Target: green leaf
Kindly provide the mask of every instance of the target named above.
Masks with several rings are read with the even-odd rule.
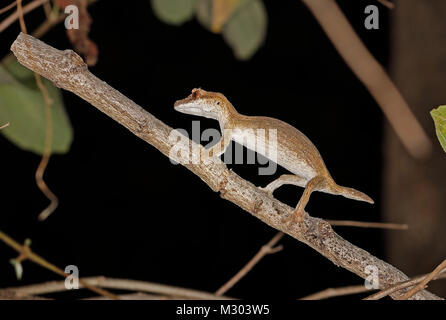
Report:
[[[174,25],[180,25],[189,20],[193,17],[195,10],[197,0],[151,0],[152,7],[155,14],[158,18],[166,23]]]
[[[241,60],[246,60],[252,57],[265,40],[267,25],[267,14],[263,2],[260,0],[249,0],[239,6],[223,28],[223,36],[225,40],[232,49],[236,57]]]
[[[444,151],[446,152],[446,105],[442,105],[444,106],[440,106],[436,109],[431,110],[431,115],[434,121],[437,136],[442,146]]]
[[[40,90],[38,89],[32,72],[19,64],[16,59],[11,59],[4,64],[0,64],[0,123],[8,122],[11,124],[6,128],[2,129],[0,132],[13,143],[25,150],[40,154],[44,153],[45,133],[46,128],[45,113],[45,104]],[[53,102],[51,106],[53,133],[52,153],[65,153],[69,150],[73,137],[72,128],[65,110],[60,89],[56,88],[48,80],[42,79]]]
[[[214,0],[198,0],[198,1],[195,14],[197,19],[202,26],[209,30],[211,30],[212,20],[212,1]]]

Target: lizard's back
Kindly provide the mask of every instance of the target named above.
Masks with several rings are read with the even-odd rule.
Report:
[[[276,130],[277,139],[276,143],[277,147],[277,163],[291,172],[308,180],[318,175],[330,176],[322,158],[319,152],[312,142],[301,132],[297,129],[283,121],[268,117],[247,116],[239,115],[235,121],[231,124],[229,129],[236,129],[245,128],[241,130],[233,130],[232,139],[250,149],[260,153],[271,160],[273,160],[260,148],[256,147],[256,140],[268,147],[270,138],[268,134],[274,134],[272,130]]]

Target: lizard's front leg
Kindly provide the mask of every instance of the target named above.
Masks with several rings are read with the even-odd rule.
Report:
[[[301,177],[294,174],[283,174],[278,178],[270,183],[265,187],[261,187],[261,189],[266,191],[271,194],[278,188],[285,184],[296,185],[296,186],[305,187],[307,183],[307,180]]]
[[[201,156],[201,160],[204,162],[208,160],[209,158],[213,157],[217,157],[224,153],[227,147],[228,147],[231,140],[231,136],[223,134],[219,142],[209,149],[206,149],[202,148]]]

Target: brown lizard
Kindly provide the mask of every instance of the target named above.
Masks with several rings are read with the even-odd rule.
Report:
[[[333,180],[318,150],[308,138],[296,128],[280,120],[268,117],[240,115],[224,95],[199,89],[193,89],[191,95],[184,99],[175,102],[174,109],[180,112],[218,120],[222,133],[221,141],[212,147],[209,153],[203,155],[201,160],[205,161],[211,156],[219,156],[225,151],[231,140],[235,141],[254,151],[258,152],[267,158],[276,162],[294,174],[284,174],[269,184],[263,189],[272,194],[275,189],[285,184],[291,184],[306,188],[291,216],[290,223],[302,222],[305,211],[305,207],[313,191],[320,191],[356,200],[374,203],[370,197],[363,193],[351,188],[340,186]],[[256,150],[256,142],[260,138],[256,135],[257,129],[270,130],[276,130],[277,138],[277,159],[271,159],[268,154],[268,146],[263,150]],[[268,139],[263,139],[263,143],[268,144]]]

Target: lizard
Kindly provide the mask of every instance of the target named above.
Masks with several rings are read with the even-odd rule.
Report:
[[[222,134],[220,142],[211,147],[209,152],[202,154],[202,161],[207,161],[212,156],[217,157],[224,153],[231,140],[239,143],[252,150],[260,153],[268,159],[268,153],[264,150],[255,150],[255,144],[257,140],[256,129],[263,129],[267,131],[272,129],[277,131],[277,157],[274,161],[292,173],[282,175],[262,189],[273,195],[274,190],[285,184],[289,184],[303,187],[304,191],[290,217],[289,223],[302,222],[305,214],[305,208],[313,191],[319,191],[373,204],[374,202],[369,196],[357,190],[336,184],[329,172],[318,150],[312,142],[300,131],[286,122],[274,118],[258,116],[249,116],[240,114],[223,94],[215,92],[206,91],[202,89],[193,89],[191,94],[187,98],[174,102],[174,110],[184,113],[218,120]],[[268,139],[264,139],[264,143],[268,144]],[[244,135],[239,133],[246,129]]]

